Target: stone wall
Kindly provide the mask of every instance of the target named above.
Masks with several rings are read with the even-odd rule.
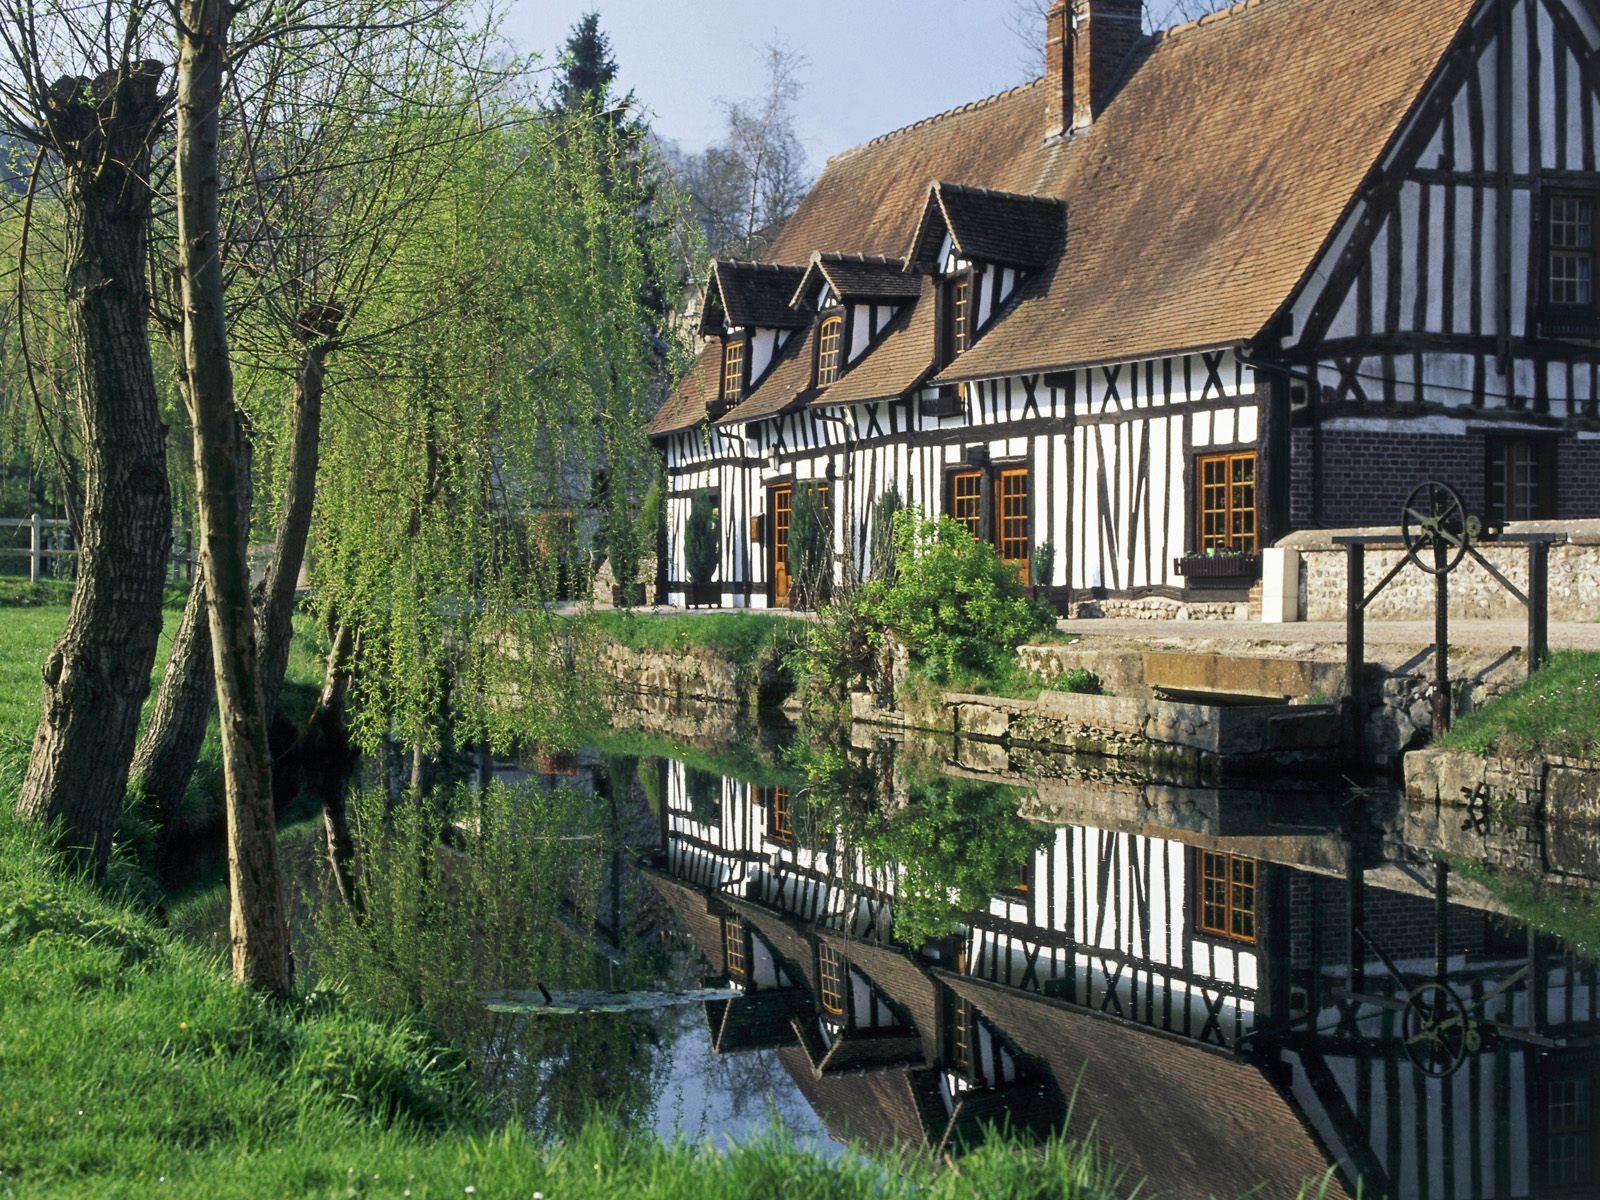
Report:
[[[1070,618],[1102,618],[1126,620],[1205,620],[1248,621],[1252,613],[1249,600],[1219,600],[1215,601],[1148,596],[1135,598],[1110,597],[1072,602],[1068,609]]]
[[[1549,553],[1549,614],[1551,621],[1595,621],[1600,611],[1600,520],[1514,523],[1506,528],[1509,533],[1562,532],[1570,538],[1566,544],[1553,546]],[[1335,536],[1396,534],[1393,528],[1355,528],[1340,530],[1304,531],[1284,539],[1279,545],[1300,551],[1299,612],[1302,621],[1343,621],[1346,616],[1346,550],[1332,541]],[[1470,556],[1450,576],[1450,613],[1455,619],[1526,619],[1524,607]],[[1368,620],[1433,620],[1435,576],[1408,564],[1368,609]],[[1482,555],[1520,589],[1527,591],[1527,546],[1501,541],[1481,544]],[[1368,549],[1364,571],[1369,590],[1403,557],[1403,551]]]
[[[613,588],[617,582],[612,570],[610,561],[608,557],[602,561],[593,581],[593,599],[596,604],[611,605],[613,598]],[[634,581],[646,584],[646,603],[653,603],[653,592],[657,569],[657,560],[653,553],[642,558]]]
[[[1566,759],[1487,758],[1452,750],[1424,750],[1405,756],[1406,839],[1499,869],[1590,886],[1600,885],[1600,763]]]
[[[676,704],[712,704],[752,711],[761,706],[777,706],[791,688],[786,673],[774,657],[751,663],[736,663],[714,648],[703,646],[686,646],[669,651],[635,650],[616,642],[606,642],[601,653],[600,670],[612,680],[617,693],[663,699]]]

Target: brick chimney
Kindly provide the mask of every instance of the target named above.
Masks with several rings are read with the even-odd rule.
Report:
[[[1047,138],[1088,127],[1104,108],[1125,63],[1142,38],[1142,0],[1055,0],[1046,16]]]

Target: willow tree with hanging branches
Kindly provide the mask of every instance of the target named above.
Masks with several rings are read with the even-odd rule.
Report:
[[[555,614],[563,562],[609,527],[605,515],[585,508],[594,471],[605,467],[607,504],[623,511],[640,500],[655,463],[642,431],[672,355],[648,306],[650,263],[670,260],[640,245],[635,224],[652,190],[634,134],[616,124],[535,112],[527,105],[525,121],[498,114],[495,133],[462,158],[398,250],[384,288],[362,318],[396,328],[414,313],[413,337],[346,357],[331,389],[341,414],[324,458],[327,470],[318,505],[311,579],[328,627],[361,631],[360,670],[354,684],[353,729],[368,748],[390,737],[425,758],[441,749],[443,733],[504,746],[515,738],[563,740],[595,695],[583,626]]]

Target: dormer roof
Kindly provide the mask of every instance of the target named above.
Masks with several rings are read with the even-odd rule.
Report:
[[[905,275],[918,283],[918,298],[900,310],[880,335],[875,346],[836,381],[810,400],[813,405],[850,405],[901,398],[921,386],[933,372],[936,360],[937,310],[934,282],[927,275]]]
[[[831,253],[815,253],[791,301],[793,307],[802,308],[812,304],[824,283],[843,302],[867,302],[902,303],[918,298],[920,282],[905,272],[905,260],[899,258]]]
[[[929,271],[940,267],[936,260],[944,235],[948,232],[957,255],[965,260],[1031,270],[1044,266],[1059,252],[1065,230],[1067,205],[1055,197],[1010,193],[938,181],[930,184],[907,259],[910,269]]]
[[[742,402],[717,421],[718,425],[735,425],[777,415],[807,402],[820,393],[814,387],[813,360],[816,328],[809,324],[802,333],[792,334],[778,351],[774,361],[761,380]]]
[[[701,336],[715,336],[722,333],[724,320],[731,327],[791,329],[799,328],[808,323],[808,318],[791,307],[790,300],[805,273],[804,267],[774,264],[718,260],[712,264],[700,329]]]

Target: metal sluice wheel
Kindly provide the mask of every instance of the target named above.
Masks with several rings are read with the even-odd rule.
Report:
[[[1415,488],[1406,501],[1402,511],[1402,535],[1407,556],[1416,566],[1431,574],[1444,574],[1454,570],[1466,552],[1469,541],[1482,531],[1478,518],[1468,515],[1458,495],[1447,484],[1429,480]],[[1442,559],[1433,551],[1440,544],[1446,549]]]
[[[1448,985],[1436,982],[1423,985],[1407,997],[1402,1019],[1402,1035],[1405,1051],[1412,1064],[1428,1075],[1441,1078],[1453,1074],[1467,1057],[1481,1049],[1482,1037],[1477,1022],[1470,1017],[1462,1000]]]

